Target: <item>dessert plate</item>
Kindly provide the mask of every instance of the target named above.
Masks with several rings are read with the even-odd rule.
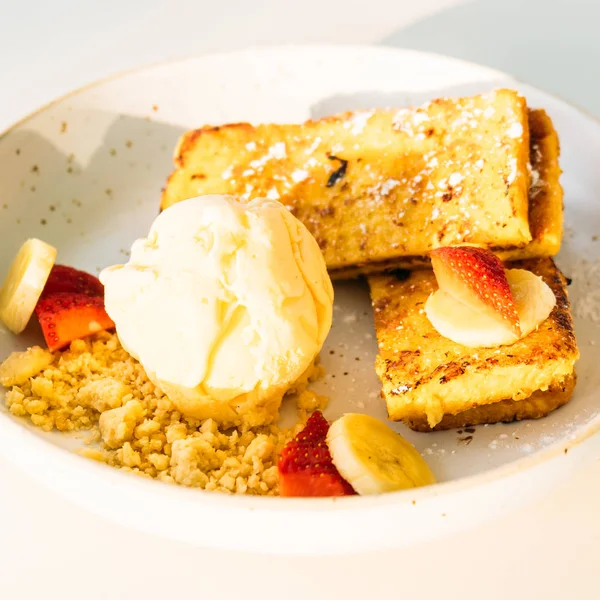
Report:
[[[530,105],[547,108],[561,137],[566,233],[558,264],[573,281],[570,290],[581,354],[578,388],[571,403],[542,420],[420,435],[395,425],[425,456],[440,482],[432,487],[374,497],[319,499],[234,497],[164,484],[129,475],[72,453],[82,440],[37,429],[0,409],[0,452],[31,476],[78,504],[120,523],[152,533],[205,546],[276,553],[307,554],[353,552],[409,545],[467,527],[512,509],[546,492],[577,466],[598,456],[598,438],[581,445],[600,427],[600,343],[600,241],[600,173],[595,164],[600,152],[600,124],[558,99],[487,68],[434,55],[376,47],[310,46],[257,49],[189,59],[129,72],[72,93],[21,121],[0,137],[0,270],[2,274],[25,237],[39,237],[59,248],[59,262],[96,272],[107,265],[125,261],[132,240],[146,233],[158,210],[161,188],[172,168],[172,151],[180,134],[191,127],[229,122],[294,122],[347,110],[419,104],[433,97],[479,93],[502,85],[521,89]],[[365,412],[385,419],[385,410],[374,368],[376,344],[368,292],[363,281],[337,283],[333,328],[321,355],[328,375],[315,386],[331,398],[326,417],[335,418],[346,412]],[[0,329],[0,358],[41,340],[33,330],[18,338]]]

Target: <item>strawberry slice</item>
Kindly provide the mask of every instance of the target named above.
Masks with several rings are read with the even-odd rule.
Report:
[[[66,292],[80,294],[85,294],[89,296],[98,296],[103,297],[104,293],[104,287],[98,278],[90,274],[65,265],[54,265],[51,271],[42,293],[42,297],[55,293]]]
[[[281,453],[278,464],[279,476],[279,487],[281,496],[295,497],[339,496],[356,494],[354,490],[347,481],[343,479],[334,465],[326,441],[326,436],[330,425],[318,410],[310,416],[305,427],[292,441],[287,444]]]
[[[114,328],[114,323],[105,311],[103,298],[99,296],[90,296],[84,293],[58,292],[42,296],[35,309],[36,315],[39,321],[47,344],[50,351],[55,351],[63,348],[68,345],[71,341],[89,336],[102,330]]]
[[[506,277],[503,263],[490,251],[479,247],[458,246],[437,248],[431,252],[431,261],[440,290],[444,291],[473,310],[487,315],[503,323],[510,331],[519,336],[521,332],[519,319],[514,298]]]

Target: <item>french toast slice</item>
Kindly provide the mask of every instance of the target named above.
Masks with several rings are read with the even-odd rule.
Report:
[[[244,123],[198,129],[184,134],[175,152],[176,171],[170,176],[162,198],[163,210],[178,201],[198,195],[216,193],[234,194],[246,200],[263,195],[281,201],[306,225],[318,241],[332,275],[354,266],[381,265],[387,261],[425,256],[435,247],[464,243],[522,249],[532,240],[528,221],[529,161],[529,120],[525,99],[514,91],[505,89],[467,98],[435,100],[419,108],[348,113],[300,124],[285,125],[271,124],[254,126]]]
[[[535,393],[564,388],[569,391],[568,378],[573,376],[575,363],[579,357],[566,289],[566,281],[551,258],[513,262],[506,267],[527,269],[542,277],[554,292],[557,302],[549,317],[534,331],[512,345],[493,348],[468,348],[443,337],[433,328],[424,311],[425,300],[438,288],[433,270],[404,271],[369,277],[379,351],[376,361],[376,371],[382,383],[382,396],[386,401],[389,417],[393,420],[402,420],[418,429],[433,428],[443,423],[446,415],[458,415],[474,409],[482,409],[471,414],[474,422],[489,422],[493,419],[505,420],[511,416],[508,412],[489,409],[493,404],[509,400],[514,402],[514,419],[519,417],[518,403],[528,398],[536,399]],[[452,426],[461,420],[448,418],[445,423]],[[522,414],[532,414],[533,409]]]
[[[530,147],[531,183],[529,191],[529,223],[532,239],[528,244],[520,248],[490,248],[504,261],[510,261],[534,258],[551,257],[557,254],[561,246],[563,231],[563,191],[560,181],[561,169],[559,165],[560,146],[558,136],[551,119],[543,109],[530,109],[528,116],[530,132]],[[400,258],[354,266],[338,270],[333,274],[334,278],[349,279],[364,275],[400,269],[413,269],[431,267],[428,256],[399,257]]]
[[[415,431],[426,432],[441,430],[454,429],[484,424],[504,423],[529,419],[537,419],[545,417],[553,411],[567,403],[571,399],[576,383],[576,375],[572,374],[561,382],[552,385],[549,389],[544,391],[538,390],[527,398],[517,401],[509,399],[471,408],[454,415],[446,414],[438,424],[431,428],[425,415],[419,417],[407,419],[406,424]]]

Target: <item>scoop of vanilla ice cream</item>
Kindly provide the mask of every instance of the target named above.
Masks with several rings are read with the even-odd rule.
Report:
[[[211,418],[223,423],[257,425],[271,421],[276,416],[283,395],[312,364],[330,329],[332,318],[333,289],[318,244],[303,224],[278,202],[264,199],[241,203],[231,196],[209,195],[190,199],[173,205],[158,216],[146,237],[133,243],[129,263],[106,268],[100,275],[105,291],[106,310],[113,320],[123,347],[143,365],[149,377],[175,404],[184,414],[202,419]]]

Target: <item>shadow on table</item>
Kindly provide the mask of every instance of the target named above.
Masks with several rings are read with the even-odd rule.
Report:
[[[598,24],[600,20],[600,3],[587,0],[479,0],[454,6],[399,30],[381,40],[382,44],[443,54],[483,64],[507,72],[521,80],[556,94],[596,113],[600,113],[600,87],[595,76],[596,65],[600,62],[600,44],[598,40]]]

